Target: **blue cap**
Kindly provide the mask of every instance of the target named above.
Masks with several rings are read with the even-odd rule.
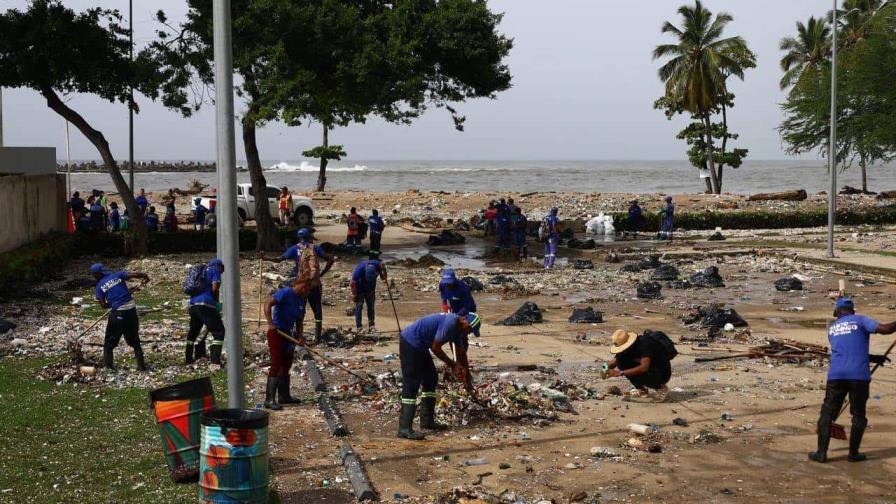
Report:
[[[847,297],[842,297],[837,299],[835,306],[836,309],[854,309],[854,303],[852,299]]]
[[[456,278],[455,271],[451,268],[445,268],[442,272],[442,279],[445,280],[456,280]]]
[[[554,206],[551,210],[551,214],[557,214],[559,212],[559,208],[555,207]]]
[[[216,257],[210,260],[208,264],[208,267],[219,266],[223,266],[223,261]]]
[[[105,268],[103,264],[101,263],[96,263],[90,266],[90,271],[92,274],[103,273],[105,272]]]
[[[479,337],[480,335],[481,323],[481,319],[477,313],[469,313],[466,317],[467,322],[469,323],[472,329],[473,336]]]
[[[672,196],[666,196],[665,199],[665,201],[670,202],[672,202],[673,199]]]
[[[309,229],[304,227],[300,228],[297,232],[297,237],[301,239],[307,239],[311,237],[311,233]]]

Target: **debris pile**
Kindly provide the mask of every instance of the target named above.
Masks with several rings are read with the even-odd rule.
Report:
[[[467,241],[464,236],[452,230],[444,230],[438,235],[434,235],[430,236],[427,242],[427,246],[442,246],[463,244]]]
[[[482,282],[474,277],[470,276],[464,276],[461,280],[469,287],[471,291],[475,292],[484,291],[484,286]]]
[[[587,259],[576,259],[574,265],[574,269],[581,270],[590,269],[594,269],[594,265],[592,261]]]
[[[531,325],[535,323],[540,323],[544,320],[542,314],[538,306],[533,302],[527,301],[510,316],[503,320],[496,323],[496,325],[516,326]]]
[[[723,355],[702,357],[695,358],[695,362],[706,362],[744,358],[754,359],[759,358],[779,359],[787,362],[800,364],[808,362],[816,362],[820,364],[822,360],[829,358],[828,347],[785,339],[779,340],[769,340],[764,345],[755,346],[744,352],[738,353],[731,353]]]
[[[419,268],[440,267],[446,265],[443,261],[434,256],[429,252],[418,259],[408,258],[394,262],[396,265],[411,268]]]
[[[724,287],[725,285],[717,267],[715,266],[709,266],[700,272],[693,274],[690,278],[690,283],[694,286],[707,288]]]
[[[603,317],[602,312],[589,306],[583,309],[578,308],[574,308],[572,315],[568,318],[570,323],[603,323]]]
[[[656,281],[670,281],[675,280],[679,277],[679,272],[677,268],[672,265],[666,264],[658,267],[651,273],[650,279]]]
[[[748,326],[748,323],[732,308],[724,308],[720,305],[716,304],[712,304],[707,308],[699,307],[683,315],[680,319],[687,325],[695,324],[699,322],[702,327],[709,329],[709,337],[716,337],[724,327],[729,324],[735,328]]]
[[[648,282],[642,282],[637,284],[636,290],[638,298],[647,299],[662,299],[661,286],[658,282],[652,281]]]
[[[720,231],[717,231],[706,239],[709,241],[723,241],[727,239]]]
[[[789,291],[800,291],[804,288],[801,280],[795,277],[790,277],[788,278],[783,278],[775,281],[774,284],[776,290],[784,292]]]

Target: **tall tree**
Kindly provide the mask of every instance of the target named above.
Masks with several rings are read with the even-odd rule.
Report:
[[[797,33],[796,37],[784,37],[779,44],[779,49],[786,52],[780,62],[784,74],[780,82],[780,88],[785,91],[796,83],[804,69],[829,60],[830,56],[831,32],[830,27],[826,21],[812,16],[804,25],[801,21],[796,23]]]
[[[755,58],[749,50],[741,37],[722,37],[725,28],[734,18],[725,12],[715,16],[698,1],[692,6],[680,6],[678,12],[682,18],[681,29],[670,22],[663,23],[662,32],[670,34],[677,38],[677,43],[659,45],[653,52],[653,59],[669,59],[659,68],[658,75],[666,85],[665,96],[672,105],[699,117],[705,137],[706,162],[710,177],[711,191],[716,194],[721,193],[721,177],[717,168],[713,141],[714,135],[712,119],[713,111],[723,106],[728,95],[726,80],[733,75],[743,80],[746,60],[755,65]]]
[[[279,117],[278,92],[269,78],[271,61],[282,47],[280,31],[290,20],[282,15],[291,2],[287,0],[233,0],[231,4],[232,18],[233,62],[234,72],[240,77],[236,92],[245,102],[240,122],[243,143],[255,206],[255,218],[257,233],[256,250],[277,251],[282,245],[276,222],[272,216],[267,194],[267,182],[264,174],[257,138],[257,129]],[[170,26],[163,11],[157,12],[157,20],[166,27],[158,31],[159,40],[152,48],[162,55],[171,76],[166,93],[170,105],[189,115],[212,97],[205,89],[213,83],[213,19],[212,2],[208,0],[188,0],[188,10],[185,21],[178,27]],[[191,94],[194,99],[192,108],[183,106],[191,100]]]
[[[68,105],[63,98],[68,93],[92,94],[106,101],[125,103],[137,112],[138,106],[131,100],[130,87],[153,100],[158,96],[160,83],[165,77],[148,50],[142,50],[130,61],[129,31],[121,25],[122,18],[118,11],[96,8],[77,13],[57,0],[32,0],[24,11],[11,8],[0,16],[0,87],[26,87],[37,91],[46,100],[48,107],[75,126],[96,148],[128,212],[132,216],[130,229],[126,236],[127,253],[140,256],[147,253],[147,229],[132,192],[122,176],[117,162],[103,133],[92,126],[86,118]]]
[[[455,128],[462,131],[465,118],[458,113],[453,104],[476,98],[491,98],[510,87],[511,75],[504,61],[512,46],[512,41],[497,31],[502,15],[490,11],[487,2],[475,0],[408,0],[357,2],[342,0],[318,0],[299,4],[294,8],[310,13],[311,24],[296,24],[284,35],[285,55],[280,80],[286,99],[283,116],[289,125],[313,120],[323,126],[325,143],[304,153],[320,155],[321,163],[317,191],[325,190],[327,161],[345,155],[342,146],[327,145],[332,127],[365,122],[372,114],[394,123],[408,124],[431,107],[444,108],[451,114]]]

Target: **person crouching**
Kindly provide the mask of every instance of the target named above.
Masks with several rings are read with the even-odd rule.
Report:
[[[656,389],[659,393],[655,399],[660,402],[664,400],[668,392],[667,384],[671,378],[671,359],[668,352],[658,340],[646,334],[642,336],[621,329],[614,332],[612,339],[613,345],[609,351],[615,356],[607,365],[606,373],[610,377],[626,377],[634,387],[630,394],[633,397],[646,397],[649,389]],[[668,339],[665,335],[661,336]]]
[[[280,334],[282,332],[294,337],[300,344],[304,346],[303,327],[302,321],[305,313],[306,300],[311,290],[311,284],[307,281],[298,281],[291,286],[279,289],[270,296],[264,307],[264,313],[268,324],[267,337],[271,360],[267,381],[264,407],[273,410],[282,410],[281,404],[292,404],[301,402],[290,395],[290,377],[289,372],[294,358],[295,344]]]

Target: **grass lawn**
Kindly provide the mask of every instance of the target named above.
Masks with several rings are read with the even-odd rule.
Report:
[[[80,384],[55,385],[35,378],[38,369],[55,360],[3,358],[0,362],[0,402],[4,406],[0,415],[0,438],[5,439],[5,448],[0,455],[0,502],[59,503],[117,502],[173,503],[196,502],[198,489],[196,484],[176,484],[169,479],[161,442],[150,408],[147,390],[134,388],[117,390]],[[220,371],[212,374],[218,405],[226,404],[225,373]]]

